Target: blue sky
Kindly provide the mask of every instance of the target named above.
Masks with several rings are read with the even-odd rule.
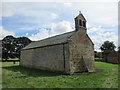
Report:
[[[0,15],[1,16],[0,21],[2,21],[2,25],[0,22],[0,34],[0,39],[1,39],[7,35],[12,35],[17,37],[21,36],[25,36],[31,39],[32,40],[39,40],[52,36],[60,34],[67,32],[73,31],[75,26],[74,23],[74,19],[79,13],[79,11],[83,11],[82,12],[85,17],[87,21],[87,32],[90,37],[94,43],[95,45],[95,50],[99,51],[99,48],[103,42],[107,40],[112,41],[113,41],[116,46],[118,42],[118,27],[117,29],[118,23],[118,3],[116,2],[66,2],[68,3],[62,2],[3,2],[1,6],[0,7],[2,11],[2,15]]]

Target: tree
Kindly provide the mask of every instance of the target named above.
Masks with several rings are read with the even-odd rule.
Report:
[[[100,48],[102,51],[108,50],[115,51],[116,46],[112,43],[114,42],[105,41]]]
[[[102,58],[102,52],[99,52],[95,51],[94,50],[95,58],[100,58],[98,59]]]
[[[17,45],[16,52],[16,57],[20,59],[20,53],[21,49],[27,45],[32,42],[29,38],[25,37],[19,37],[17,38],[16,39],[16,47]]]
[[[16,38],[10,35],[8,36],[6,36],[2,41],[2,48],[3,46],[2,51],[2,59],[8,60],[6,59],[11,58],[17,58],[15,57],[20,58],[20,50],[31,42],[31,40],[29,38],[25,37],[20,37]]]
[[[107,55],[112,52],[114,52],[116,47],[113,42],[107,41],[105,41],[100,48],[102,52],[103,56],[103,60],[107,62]]]
[[[2,51],[2,59],[3,59],[7,60],[9,57],[13,57],[11,53],[13,53],[15,48],[14,41],[15,43],[15,37],[14,37],[11,35],[7,36],[2,40],[2,48],[3,46]]]

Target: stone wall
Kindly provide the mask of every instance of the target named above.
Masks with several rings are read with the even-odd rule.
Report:
[[[70,52],[70,68],[72,73],[77,72],[82,72],[89,71],[87,72],[92,72],[96,71],[93,69],[95,68],[94,65],[94,46],[86,34],[84,30],[83,32],[80,30],[76,32],[75,35],[73,35],[69,41],[71,42],[69,42]],[[83,58],[86,57],[86,59]]]
[[[35,68],[43,70],[56,71],[62,72],[70,74],[76,72],[84,72],[88,71],[89,72],[93,72],[94,70],[94,46],[93,44],[87,35],[85,30],[83,29],[84,30],[79,30],[74,33],[74,35],[69,38],[68,43],[64,44],[54,45],[43,47],[31,49],[26,50],[22,50],[21,53],[21,60],[20,65],[27,67]]]
[[[106,58],[108,63],[111,63],[118,64],[120,61],[117,60],[119,60],[118,57],[118,52],[113,52],[109,54],[108,54]]]
[[[68,65],[69,67],[68,60],[68,51],[67,44],[60,44],[62,45],[57,45],[44,47],[40,48],[26,50],[22,50],[21,53],[21,60],[20,64],[23,66],[34,68],[40,69],[43,70],[57,71],[64,72],[64,71],[68,72],[69,68]],[[65,67],[65,63],[67,63],[66,65]],[[65,58],[66,60],[66,61],[64,60]],[[65,54],[67,55],[64,55]]]

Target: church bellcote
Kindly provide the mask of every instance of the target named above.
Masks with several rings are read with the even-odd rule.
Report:
[[[76,17],[75,18],[75,27],[76,31],[77,31],[81,29],[86,30],[87,29],[86,26],[86,20],[82,13],[80,12],[82,11],[79,11],[79,15]]]

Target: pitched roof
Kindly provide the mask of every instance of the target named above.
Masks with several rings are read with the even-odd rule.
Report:
[[[92,41],[88,35],[89,34],[86,34],[88,38],[92,43],[94,45],[93,41]]]
[[[83,14],[80,14],[74,18],[76,19],[77,18],[81,18],[85,20],[86,22],[85,16],[84,18]]]
[[[65,43],[67,42],[69,37],[71,37],[74,33],[76,31],[71,31],[73,32],[70,32],[62,34],[48,38],[42,40],[36,41],[31,42],[30,44],[23,48],[23,50],[26,49],[30,49],[34,48],[41,47],[45,46],[58,44]]]

